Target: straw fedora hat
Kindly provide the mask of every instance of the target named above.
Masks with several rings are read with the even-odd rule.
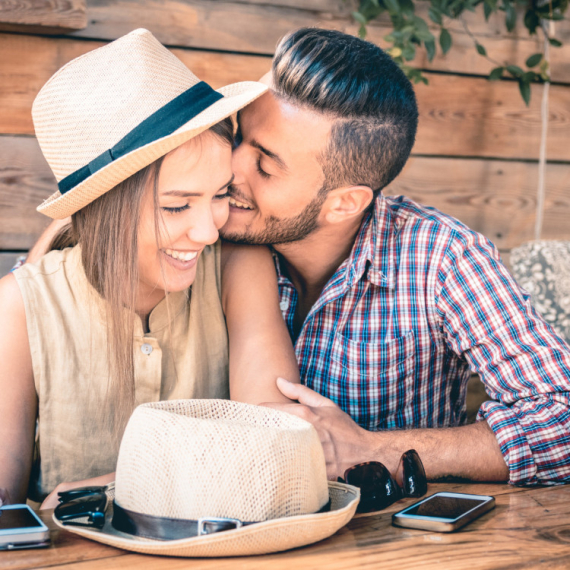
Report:
[[[147,554],[194,557],[213,557],[254,555],[281,551],[309,544],[331,536],[351,519],[359,502],[360,490],[347,484],[327,482],[324,454],[316,431],[312,425],[292,415],[266,408],[224,400],[175,400],[140,405],[134,412],[126,428],[119,451],[114,492],[110,492],[103,529],[65,525],[53,515],[55,523],[73,533],[116,547]]]
[[[169,152],[242,108],[265,92],[268,87],[256,82],[240,82],[215,90],[200,80],[147,30],[138,29],[103,47],[94,50],[68,63],[47,82],[36,97],[32,109],[35,132],[42,151],[57,180],[59,189],[38,207],[38,211],[52,218],[64,218],[76,212],[135,173]]]

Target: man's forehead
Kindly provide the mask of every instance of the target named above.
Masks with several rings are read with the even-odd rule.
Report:
[[[280,146],[288,143],[299,145],[306,151],[320,151],[328,139],[333,121],[321,113],[294,104],[270,90],[239,113],[245,136],[253,136],[265,140],[258,140],[262,144],[269,144],[271,139],[277,141]]]

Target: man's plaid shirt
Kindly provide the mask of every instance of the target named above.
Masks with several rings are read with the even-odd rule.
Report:
[[[492,401],[485,402],[479,410],[478,420],[486,419],[495,434],[510,471],[511,484],[552,484],[570,481],[570,348],[534,310],[527,294],[516,283],[501,262],[497,249],[490,241],[449,216],[402,197],[379,197],[372,213],[365,218],[350,255],[337,270],[310,311],[294,345],[303,383],[334,401],[360,425],[369,430],[458,426],[466,421],[466,386],[472,370],[479,374]],[[277,258],[282,311],[291,333],[297,294],[291,282],[280,272]]]

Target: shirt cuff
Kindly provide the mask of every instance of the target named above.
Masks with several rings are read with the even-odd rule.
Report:
[[[478,413],[477,421],[486,420],[493,431],[510,472],[509,483],[513,485],[534,485],[540,482],[537,477],[537,467],[528,441],[516,413],[510,408],[499,402],[493,401],[488,401],[483,403]]]
[[[24,265],[27,259],[27,256],[20,256],[16,259],[16,263],[15,264],[10,271],[10,272],[14,272],[17,269]]]

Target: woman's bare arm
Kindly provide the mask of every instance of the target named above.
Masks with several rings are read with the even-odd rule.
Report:
[[[279,307],[279,300],[276,274],[272,258],[267,247],[247,246],[224,243],[222,249],[222,300],[228,328],[230,347],[230,396],[234,400],[255,404],[266,402],[290,402],[277,388],[276,379],[280,376],[294,382],[299,382],[299,373],[292,344]]]
[[[9,275],[0,280],[0,456],[0,488],[9,494],[12,503],[25,503],[32,461],[37,411],[37,398],[34,382],[30,349],[26,325],[26,319],[23,299],[16,281],[13,275]]]

